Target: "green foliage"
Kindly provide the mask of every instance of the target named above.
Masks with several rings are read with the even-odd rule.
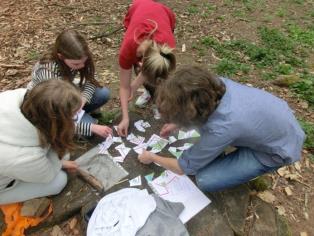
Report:
[[[26,55],[27,60],[29,61],[38,60],[40,56],[40,54],[35,50],[30,50]]]
[[[299,120],[300,123],[303,129],[306,134],[307,137],[306,138],[304,145],[305,148],[309,148],[313,149],[314,147],[314,123],[308,122],[303,120]]]
[[[301,96],[304,99],[308,101],[309,105],[314,106],[314,75],[309,73],[304,72],[302,75],[302,80],[298,82],[291,85],[291,89]],[[314,137],[313,135],[313,139],[314,141]]]

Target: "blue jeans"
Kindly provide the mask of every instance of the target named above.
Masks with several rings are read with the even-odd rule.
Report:
[[[222,156],[222,155],[206,166],[199,170],[199,171],[196,175],[196,180],[197,184],[201,190],[209,192],[221,191],[221,190],[235,186],[249,181],[260,175],[277,170],[281,166],[275,167],[269,167],[262,164],[255,156],[261,155],[265,156],[265,153],[261,153],[248,148],[238,148],[237,150],[227,155]]]
[[[95,92],[92,98],[90,103],[85,105],[83,108],[84,111],[85,109],[85,113],[83,116],[81,120],[81,122],[90,123],[94,123],[97,121],[92,117],[88,113],[93,111],[99,108],[105,104],[106,103],[107,103],[110,98],[110,91],[108,88],[104,87],[102,88],[96,88]]]

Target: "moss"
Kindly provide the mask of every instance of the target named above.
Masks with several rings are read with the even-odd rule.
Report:
[[[272,182],[270,178],[266,176],[261,176],[254,179],[249,182],[249,187],[257,191],[264,191],[270,188],[272,184]]]

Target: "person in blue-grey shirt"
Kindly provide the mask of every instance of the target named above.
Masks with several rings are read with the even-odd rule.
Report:
[[[244,183],[256,177],[268,172],[274,171],[283,166],[300,160],[302,148],[305,136],[296,119],[286,102],[265,91],[240,84],[226,78],[212,76],[207,70],[196,66],[185,66],[180,69],[158,89],[156,102],[162,118],[167,122],[161,129],[160,135],[165,137],[180,127],[188,128],[195,127],[199,128],[201,137],[199,141],[189,149],[184,151],[179,159],[163,157],[147,151],[138,156],[139,161],[145,164],[156,163],[178,174],[196,175],[197,186],[204,191],[218,191]],[[222,154],[228,146],[236,147],[236,151],[228,154]]]

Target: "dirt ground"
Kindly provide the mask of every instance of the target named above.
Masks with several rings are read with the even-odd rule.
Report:
[[[26,86],[30,78],[32,67],[44,51],[53,43],[56,36],[62,29],[73,28],[84,34],[87,39],[95,60],[98,73],[102,84],[112,90],[112,100],[104,109],[118,108],[118,85],[119,87],[117,57],[123,33],[121,29],[123,17],[130,3],[129,0],[110,1],[106,0],[68,0],[25,0],[0,0],[0,24],[1,28],[0,41],[0,87],[2,91]],[[220,60],[211,48],[201,53],[194,45],[204,36],[210,35],[221,41],[232,39],[244,39],[253,42],[258,42],[257,28],[265,25],[280,28],[289,20],[278,13],[280,9],[284,9],[287,17],[291,17],[298,24],[308,24],[313,18],[309,20],[303,17],[310,9],[314,9],[313,2],[297,0],[273,1],[204,1],[173,0],[164,2],[176,12],[177,20],[176,32],[178,64],[200,64],[208,66],[214,65]],[[300,235],[300,232],[305,232],[309,235],[314,235],[314,225],[312,224],[314,216],[314,193],[312,188],[314,181],[313,164],[308,157],[311,153],[314,155],[313,150],[303,150],[303,157],[300,163],[295,164],[272,175],[272,187],[268,192],[275,197],[271,200],[280,213],[286,217],[290,225],[293,235]],[[285,99],[294,110],[299,118],[314,122],[314,115],[313,108],[295,95],[291,90],[274,85],[271,81],[262,79],[258,73],[253,71],[249,75],[249,81],[244,81],[241,73],[234,74],[233,79],[262,88]],[[309,56],[307,62],[314,65],[314,57]],[[250,12],[245,11],[248,7],[248,2],[252,3]],[[292,195],[287,195],[288,188],[292,189]],[[182,49],[182,44],[186,46],[186,51]]]

